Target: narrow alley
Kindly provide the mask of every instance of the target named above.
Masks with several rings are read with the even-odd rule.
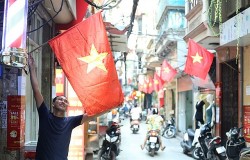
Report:
[[[158,153],[153,157],[150,156],[146,149],[142,150],[141,151],[140,144],[142,144],[146,134],[146,130],[147,124],[146,126],[145,121],[141,121],[140,128],[139,132],[135,134],[134,135],[130,129],[129,122],[129,118],[126,119],[122,120],[121,124],[123,125],[121,128],[121,133],[122,137],[121,144],[121,150],[122,150],[120,154],[117,158],[117,160],[148,160],[152,159],[163,160],[189,160],[194,159],[190,156],[186,155],[182,153],[182,149],[180,145],[181,137],[177,137],[172,139],[167,139],[162,137],[163,142],[166,147],[167,148],[163,151],[158,151]],[[97,154],[94,159],[97,160]]]

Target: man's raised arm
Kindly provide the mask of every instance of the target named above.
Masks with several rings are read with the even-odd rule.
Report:
[[[37,77],[36,72],[36,66],[33,58],[30,54],[28,57],[28,62],[30,74],[30,78],[31,84],[33,91],[34,97],[36,101],[37,108],[39,108],[44,100],[42,95],[40,91]]]

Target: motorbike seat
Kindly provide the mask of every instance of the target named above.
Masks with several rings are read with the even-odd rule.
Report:
[[[246,148],[241,149],[241,153],[246,152],[248,151],[250,154],[250,147],[246,147]]]
[[[187,130],[188,135],[192,137],[194,137],[195,133],[195,131],[193,129],[189,128]]]
[[[209,145],[211,145],[211,143],[215,143],[213,142],[220,143],[221,141],[221,137],[217,136],[209,140]]]

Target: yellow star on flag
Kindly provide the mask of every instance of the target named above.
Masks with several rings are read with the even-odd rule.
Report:
[[[191,56],[193,59],[193,63],[197,62],[200,63],[202,62],[200,61],[204,58],[202,57],[198,54],[198,53],[197,51],[195,56]]]
[[[154,84],[159,84],[158,80],[154,80]]]
[[[152,85],[152,83],[149,83],[149,87],[153,86]]]
[[[164,72],[169,73],[170,71],[169,67],[165,67],[164,70]]]
[[[107,70],[102,60],[109,54],[106,52],[100,53],[100,55],[93,44],[92,43],[91,52],[90,50],[90,55],[88,56],[83,57],[79,58],[78,59],[87,63],[88,63],[87,72],[88,73],[96,67],[98,67],[98,68],[103,70],[103,71],[107,72]]]

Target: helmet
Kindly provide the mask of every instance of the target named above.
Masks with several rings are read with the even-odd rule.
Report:
[[[230,130],[232,140],[233,139],[237,139],[239,135],[238,128],[234,127],[231,129]]]
[[[154,114],[158,114],[158,112],[157,108],[153,108],[152,114],[153,113]]]
[[[200,129],[200,134],[203,135],[211,131],[211,128],[209,124],[205,124],[201,126]]]
[[[112,115],[116,115],[117,114],[117,110],[116,109],[112,109]]]

